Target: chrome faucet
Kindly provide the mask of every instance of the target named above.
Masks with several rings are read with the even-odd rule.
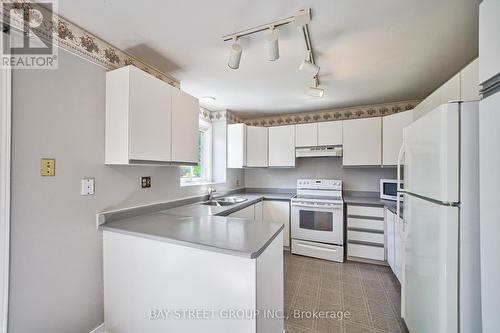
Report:
[[[213,193],[217,192],[216,191],[216,189],[212,187],[208,187],[208,201],[212,201],[213,199]]]

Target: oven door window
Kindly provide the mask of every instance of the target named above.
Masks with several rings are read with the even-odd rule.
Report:
[[[333,213],[331,212],[309,211],[307,210],[300,210],[299,215],[299,228],[320,231],[333,231]]]

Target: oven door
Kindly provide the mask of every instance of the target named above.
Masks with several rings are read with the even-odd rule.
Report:
[[[292,231],[291,229],[292,238],[313,241],[321,242],[329,244],[343,245],[343,204],[337,204],[327,207],[321,207],[308,203],[296,203],[292,202]]]

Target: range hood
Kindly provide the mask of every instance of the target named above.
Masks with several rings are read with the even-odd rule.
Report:
[[[326,146],[322,146],[318,147],[314,147],[296,148],[296,156],[297,158],[304,157],[341,157],[343,152],[342,147]]]

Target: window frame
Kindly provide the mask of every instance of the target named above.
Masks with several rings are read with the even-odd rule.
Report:
[[[200,162],[201,177],[184,177],[180,174],[180,182],[181,186],[188,186],[208,184],[212,183],[212,146],[213,142],[212,129],[212,124],[206,120],[199,118],[199,131],[203,132],[202,155]]]

